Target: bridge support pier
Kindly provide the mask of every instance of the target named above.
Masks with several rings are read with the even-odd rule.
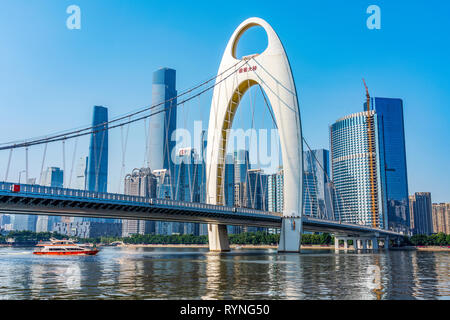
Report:
[[[209,224],[208,227],[209,250],[213,252],[225,252],[230,251],[229,240],[227,232],[227,226],[225,225]]]
[[[280,244],[279,242],[278,252],[286,252],[299,253],[301,248],[302,221],[302,219],[298,217],[283,217],[282,222],[282,226],[280,236]]]
[[[379,249],[378,243],[378,239],[375,237],[373,237],[371,243],[372,241],[372,249],[375,250]]]
[[[362,239],[360,240],[362,244],[362,246],[361,246],[363,250],[367,250],[367,241],[366,239]]]
[[[335,241],[335,250],[339,250],[340,246],[339,247],[339,243],[341,239],[335,235],[334,239]]]
[[[353,238],[353,242],[354,250],[359,250],[359,242],[358,244],[359,240],[357,238]]]
[[[363,248],[363,241],[359,238],[358,237],[356,241],[357,241],[358,250],[364,249]]]
[[[387,238],[384,238],[384,249],[388,250],[390,245],[390,241],[389,237],[385,237]]]

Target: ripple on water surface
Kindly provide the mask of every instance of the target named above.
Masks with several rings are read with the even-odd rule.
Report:
[[[381,251],[377,253],[336,253],[330,250],[306,250],[301,254],[277,254],[276,250],[235,250],[228,253],[210,253],[207,248],[151,248],[105,247],[95,256],[60,256],[56,257],[36,256],[32,254],[33,248],[18,248],[2,247],[0,251],[0,299],[7,299],[291,299],[450,299],[449,252],[393,251]]]

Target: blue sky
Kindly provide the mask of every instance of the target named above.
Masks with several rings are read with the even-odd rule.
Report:
[[[304,135],[314,148],[329,148],[328,126],[342,116],[361,111],[365,95],[361,77],[366,79],[372,96],[403,98],[404,106],[409,192],[430,191],[434,202],[450,202],[449,171],[450,147],[450,85],[449,2],[440,0],[408,1],[199,1],[32,0],[2,0],[0,6],[0,109],[1,113],[0,142],[38,136],[84,125],[90,122],[93,105],[108,105],[112,117],[151,104],[151,72],[162,66],[176,68],[179,92],[210,77],[216,72],[227,41],[236,27],[247,17],[257,16],[267,20],[279,34],[290,60],[299,96]],[[130,128],[131,141],[128,147],[127,171],[143,162],[143,125]],[[208,121],[209,97],[204,97],[195,105],[186,106],[179,112],[178,121],[181,127],[196,120]],[[73,3],[81,7],[82,30],[67,30],[66,25],[66,8]],[[381,9],[381,30],[369,30],[366,26],[366,7],[376,3]],[[255,29],[242,42],[241,53],[250,53],[264,41],[264,35]],[[36,176],[40,168],[42,149],[30,151],[30,176]],[[46,165],[61,166],[61,145],[50,146]],[[24,167],[23,151],[13,155],[11,176],[15,178]],[[120,158],[120,130],[111,134],[111,158]],[[111,192],[119,183],[120,160],[110,167]],[[234,124],[249,127],[248,109],[242,108]],[[67,142],[66,171],[70,169],[74,147],[72,142]],[[87,152],[87,140],[79,141],[75,158]],[[0,175],[5,171],[8,154],[0,151]],[[263,113],[257,125],[271,127],[268,113]]]

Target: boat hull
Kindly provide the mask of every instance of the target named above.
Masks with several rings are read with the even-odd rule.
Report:
[[[58,251],[52,252],[42,252],[36,251],[38,252],[33,252],[33,254],[40,255],[95,255],[100,251],[98,250],[91,250],[89,251],[82,251],[64,252],[56,252]]]

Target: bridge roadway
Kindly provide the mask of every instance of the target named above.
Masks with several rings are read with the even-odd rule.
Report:
[[[17,214],[35,214],[99,218],[151,220],[182,222],[192,222],[231,225],[240,225],[277,228],[281,228],[282,214],[280,213],[199,203],[175,201],[167,199],[152,199],[143,197],[108,193],[100,193],[81,190],[8,183],[0,181],[0,213]],[[378,237],[393,236],[402,236],[395,232],[331,220],[327,220],[303,216],[303,227],[304,231],[327,232],[340,235],[353,236],[361,236],[374,235]]]

